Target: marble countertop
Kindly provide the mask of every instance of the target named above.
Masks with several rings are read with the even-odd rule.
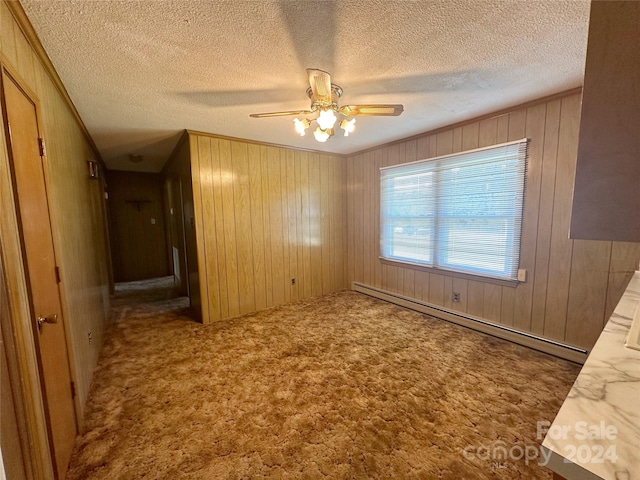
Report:
[[[624,346],[633,318],[640,306],[640,271],[635,273],[624,294],[595,345],[553,423],[541,427],[547,432],[542,445],[550,457],[547,466],[569,480],[593,480],[597,479],[614,480],[640,480],[640,351],[631,349]]]

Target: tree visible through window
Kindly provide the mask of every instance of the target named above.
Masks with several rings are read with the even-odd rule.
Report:
[[[519,141],[380,169],[381,195],[381,258],[459,272],[516,281],[519,264],[520,242],[526,166],[527,139]]]

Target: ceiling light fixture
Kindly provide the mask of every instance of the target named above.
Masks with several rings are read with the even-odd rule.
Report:
[[[304,136],[306,131],[314,120],[318,126],[314,131],[314,136],[317,141],[323,143],[327,141],[330,137],[334,135],[334,127],[338,119],[333,109],[324,109],[319,112],[318,117],[313,119],[301,118],[303,119],[296,118],[293,120],[296,132],[301,136]],[[344,118],[340,121],[339,126],[344,132],[344,136],[347,136],[354,131],[355,127],[356,119],[354,118],[350,120]]]
[[[313,132],[314,138],[319,142],[325,143],[334,133],[334,128],[336,124],[344,131],[344,137],[354,132],[356,120],[346,118],[359,115],[374,116],[399,116],[404,110],[403,104],[346,105],[339,107],[338,103],[343,91],[341,87],[331,82],[330,76],[326,71],[315,69],[307,69],[308,78],[310,86],[307,90],[307,94],[311,101],[311,107],[307,110],[299,110],[250,114],[250,117],[256,118],[277,117],[290,115],[305,116],[314,116],[312,117],[298,117],[293,120],[295,129],[300,136],[304,136],[307,130],[315,120],[317,127]]]
[[[338,116],[343,118],[338,124],[345,132],[345,137],[355,130],[355,118],[349,121],[345,117],[344,113],[341,113],[338,106],[338,100],[342,94],[342,88],[335,84],[331,84],[331,94],[326,96],[322,99],[315,97],[312,87],[308,89],[307,94],[312,100],[311,110],[303,113],[318,114],[313,118],[295,118],[294,123],[296,131],[302,136],[307,128],[315,121],[318,126],[314,131],[314,137],[318,142],[325,143],[334,133],[334,127],[338,121]]]

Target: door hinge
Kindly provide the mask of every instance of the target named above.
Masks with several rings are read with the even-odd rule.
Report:
[[[60,267],[58,266],[55,267],[55,272],[56,282],[58,283],[62,282],[61,281]]]
[[[71,394],[72,398],[75,398],[76,394],[76,389],[75,384],[72,380],[70,383],[71,390]]]
[[[43,158],[46,154],[45,140],[41,137],[38,138],[39,155]]]

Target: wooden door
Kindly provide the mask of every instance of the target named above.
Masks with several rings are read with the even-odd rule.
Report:
[[[10,152],[18,210],[32,311],[32,322],[38,357],[49,430],[49,440],[57,478],[64,478],[73,446],[77,428],[69,359],[57,280],[56,267],[43,166],[44,157],[40,155],[39,134],[36,105],[4,69],[2,75],[8,138],[8,147]],[[39,317],[47,321],[39,322]]]

